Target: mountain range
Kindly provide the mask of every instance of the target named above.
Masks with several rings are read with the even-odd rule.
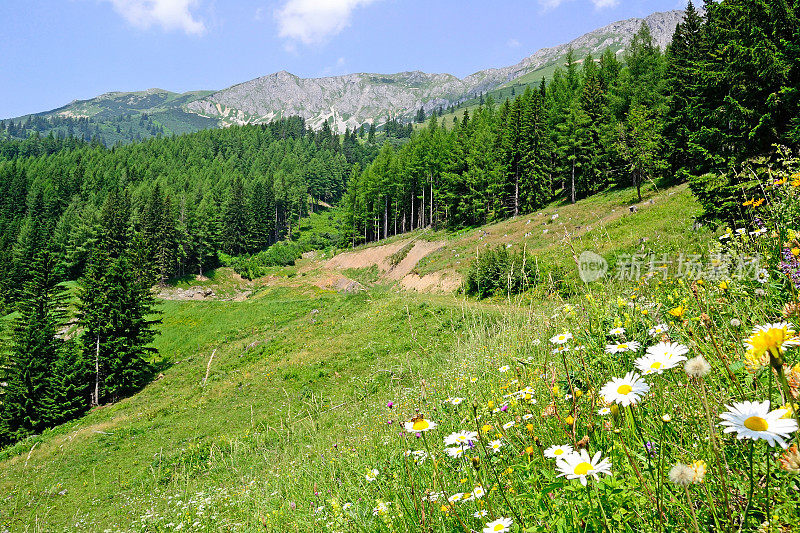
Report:
[[[32,127],[41,133],[49,131],[96,136],[108,144],[119,141],[123,142],[158,134],[176,134],[229,125],[268,122],[275,118],[296,115],[302,116],[310,127],[319,128],[325,120],[338,132],[374,123],[378,126],[390,119],[409,120],[422,108],[426,113],[470,101],[484,93],[536,83],[552,74],[556,67],[563,64],[568,51],[572,49],[578,59],[590,54],[597,57],[608,48],[622,56],[643,22],[649,26],[655,42],[664,50],[670,41],[676,26],[683,19],[684,11],[674,10],[616,22],[588,33],[562,45],[542,49],[511,66],[482,70],[463,78],[447,74],[433,74],[417,71],[392,74],[361,73],[319,78],[303,78],[284,71],[261,77],[217,91],[194,91],[180,94],[158,89],[135,92],[110,92],[88,100],[77,100],[57,109],[11,119],[29,125],[17,130],[27,135]]]

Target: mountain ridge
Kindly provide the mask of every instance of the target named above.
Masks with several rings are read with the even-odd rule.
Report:
[[[656,44],[665,49],[684,13],[681,9],[654,13],[644,18],[632,18],[611,23],[559,45],[539,49],[513,65],[483,69],[461,78],[449,73],[427,73],[416,69],[391,74],[364,72],[333,76],[304,78],[283,70],[238,83],[220,90],[178,93],[158,88],[141,91],[110,91],[92,99],[76,100],[58,108],[13,119],[22,120],[28,117],[86,119],[96,122],[115,121],[117,133],[136,130],[123,121],[122,131],[117,122],[143,116],[152,123],[144,132],[183,133],[203,128],[268,122],[276,118],[297,115],[303,117],[311,128],[319,128],[325,120],[338,132],[371,124],[380,125],[391,119],[409,120],[422,108],[426,113],[460,104],[486,92],[513,85],[532,84],[549,75],[563,60],[570,48],[578,59],[610,49],[619,54],[623,53],[642,23],[648,24]],[[94,130],[102,135],[109,129],[97,126]],[[46,125],[36,130],[45,133]]]

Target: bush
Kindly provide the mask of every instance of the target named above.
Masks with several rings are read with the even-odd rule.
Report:
[[[539,273],[532,258],[522,253],[510,253],[502,245],[481,253],[471,265],[464,283],[464,290],[466,294],[483,298],[496,294],[517,294],[523,292],[538,283]]]
[[[302,256],[303,251],[301,247],[293,243],[284,242],[280,242],[271,246],[265,250],[251,256],[241,257],[232,260],[233,269],[244,278],[249,279],[253,279],[267,275],[267,268],[279,266],[289,266],[294,265],[296,260]]]

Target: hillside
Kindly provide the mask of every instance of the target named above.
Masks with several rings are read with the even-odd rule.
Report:
[[[481,328],[524,320],[542,320],[563,302],[555,293],[538,302],[532,316],[523,308],[501,305],[504,299],[477,303],[428,286],[435,293],[400,290],[409,280],[386,273],[375,276],[365,292],[336,291],[334,279],[382,269],[387,244],[335,256],[302,259],[296,267],[276,268],[265,278],[247,282],[223,268],[204,281],[184,280],[168,291],[160,305],[164,322],[155,344],[160,353],[158,378],[134,397],[90,411],[84,418],[22,441],[2,454],[0,526],[16,531],[75,531],[118,530],[161,531],[181,523],[193,530],[245,530],[263,522],[269,531],[304,531],[304,518],[286,516],[290,498],[305,518],[317,487],[349,470],[346,463],[331,462],[331,452],[343,461],[362,447],[369,452],[377,436],[368,429],[383,418],[380,403],[411,394],[423,378],[430,383],[430,394],[460,350],[474,342]],[[425,275],[434,268],[453,277],[464,269],[475,246],[500,244],[525,245],[545,262],[569,264],[572,260],[562,232],[572,233],[575,247],[600,250],[606,257],[638,247],[642,235],[651,236],[647,248],[657,252],[703,248],[709,234],[688,232],[697,207],[685,187],[651,193],[636,215],[626,209],[635,193],[630,190],[613,191],[572,206],[552,205],[528,224],[528,216],[456,235],[416,235],[433,244],[398,267]],[[198,300],[174,299],[169,294],[196,286],[214,290],[214,296]],[[687,214],[675,222],[665,215],[678,210]]]
[[[635,18],[610,24],[561,45],[540,50],[511,66],[482,70],[461,79],[449,74],[431,74],[417,71],[392,74],[370,74],[364,73],[322,78],[302,78],[284,71],[241,83],[219,91],[196,91],[179,94],[159,89],[135,92],[112,92],[87,100],[75,101],[57,109],[9,119],[18,125],[12,133],[17,137],[24,137],[35,131],[45,135],[50,132],[100,138],[108,145],[159,135],[179,134],[233,124],[264,123],[280,117],[301,116],[316,129],[327,119],[339,133],[367,124],[382,124],[391,117],[409,121],[421,107],[427,112],[474,100],[481,93],[504,94],[502,88],[537,83],[544,77],[551,75],[556,65],[561,65],[570,47],[580,59],[591,53],[597,56],[608,48],[621,54],[643,22],[648,24],[659,47],[665,48],[683,14],[682,10],[653,14],[644,19]]]

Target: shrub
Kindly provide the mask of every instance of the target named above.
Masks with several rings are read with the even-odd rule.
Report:
[[[234,270],[243,277],[247,279],[254,279],[266,275],[268,268],[279,266],[289,266],[294,265],[296,260],[302,256],[303,251],[301,247],[293,243],[284,242],[280,242],[271,246],[265,250],[251,256],[241,257],[232,260],[232,265]]]
[[[538,282],[539,273],[532,258],[520,252],[510,253],[502,246],[497,247],[480,253],[470,267],[464,283],[464,290],[466,294],[482,298],[500,293],[511,294],[521,293]]]

